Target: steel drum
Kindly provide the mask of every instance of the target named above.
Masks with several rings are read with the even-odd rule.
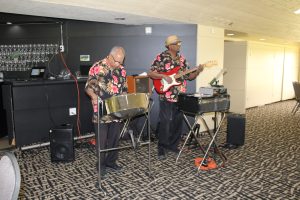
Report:
[[[147,112],[149,101],[149,97],[147,93],[132,93],[123,95],[115,96],[114,96],[106,100],[105,101],[105,105],[107,113],[107,115],[113,118],[121,119],[125,119],[133,117],[144,113]]]

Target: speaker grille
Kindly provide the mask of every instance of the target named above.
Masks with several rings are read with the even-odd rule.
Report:
[[[67,160],[71,157],[69,155],[73,154],[72,153],[71,151],[70,153],[70,149],[69,146],[60,144],[58,145],[56,145],[54,149],[54,159],[56,158],[60,160]]]
[[[74,161],[75,157],[74,152],[74,144],[73,139],[74,133],[73,126],[71,125],[61,125],[50,130],[49,134],[50,140],[50,152],[51,160],[52,162],[65,161]]]

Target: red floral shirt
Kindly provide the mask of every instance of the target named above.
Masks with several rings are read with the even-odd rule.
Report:
[[[85,86],[86,89],[92,89],[97,96],[103,101],[113,96],[114,96],[127,93],[126,71],[124,67],[120,65],[121,66],[115,69],[108,66],[106,58],[93,64],[89,71],[89,76]],[[93,122],[97,123],[97,110],[94,109],[93,120]]]
[[[168,72],[176,67],[180,67],[179,71],[176,73],[179,73],[185,71],[190,68],[184,56],[177,54],[177,57],[173,60],[169,52],[166,50],[157,56],[152,65],[150,69],[152,71],[160,73]],[[185,93],[186,91],[187,81],[186,81],[188,77],[189,76],[185,75],[180,78],[176,80],[182,83],[181,85],[176,86],[172,86],[167,92],[163,94],[159,94],[160,98],[160,100],[164,100],[172,102],[177,102],[179,92],[180,93]]]

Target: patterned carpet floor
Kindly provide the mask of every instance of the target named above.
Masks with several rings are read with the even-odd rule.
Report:
[[[98,177],[95,165],[96,159],[94,147],[83,141],[80,145],[76,145],[75,152],[75,161],[67,163],[50,163],[50,146],[22,151],[18,150],[15,151],[20,167],[22,180],[19,199],[200,199],[296,199],[300,199],[300,113],[290,114],[295,101],[286,101],[249,109],[246,112],[246,136],[244,145],[236,149],[221,149],[228,159],[225,166],[214,170],[197,172],[194,162],[195,157],[204,156],[199,149],[186,146],[177,164],[175,164],[176,155],[169,153],[166,160],[158,161],[157,156],[156,141],[150,143],[151,172],[148,168],[148,145],[142,146],[135,151],[131,149],[124,149],[119,151],[119,162],[124,168],[119,172],[108,171],[106,178],[102,182],[103,191],[97,187]],[[226,136],[226,120],[218,137],[219,143],[224,143]],[[200,139],[205,143],[207,135]],[[150,171],[152,176],[148,175]]]

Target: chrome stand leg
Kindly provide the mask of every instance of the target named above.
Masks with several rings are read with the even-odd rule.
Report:
[[[150,130],[151,132],[150,121],[150,113],[149,111],[146,115],[147,120],[147,124],[148,140],[148,163],[149,177],[153,178],[151,170],[151,135]]]
[[[298,111],[300,106],[300,102],[297,102],[292,111],[292,114],[294,114]]]
[[[151,166],[151,135],[150,133],[151,129],[150,122],[150,118],[149,113],[145,113],[146,120],[145,122],[147,123],[147,127],[148,141],[144,142],[137,142],[137,148],[140,145],[147,144],[148,146],[148,162],[149,163],[145,164],[149,166],[145,166],[148,168],[149,172],[144,173],[149,177],[154,179],[154,176],[152,175]]]
[[[131,131],[130,129],[128,132],[130,136],[132,143],[133,150],[134,149],[136,149],[136,144],[135,139],[133,133],[132,129]]]
[[[96,147],[98,152],[97,156],[98,155],[98,185],[99,188],[104,194],[106,197],[106,193],[103,189],[102,186],[101,167],[101,148],[100,143],[101,145],[100,140],[101,140],[100,135],[100,108],[99,110],[100,106],[99,106],[101,103],[102,108],[101,110],[103,111],[103,103],[100,102],[99,97],[98,98],[98,107],[97,116],[98,120],[97,127],[97,138],[98,138],[96,142],[97,142],[98,146],[97,144]]]
[[[195,137],[196,138],[196,133],[195,135],[194,129],[197,124],[198,119],[198,115],[196,115],[194,124],[192,125],[194,126],[191,126],[185,114],[183,114],[184,119],[190,130],[183,145],[180,150],[176,159],[176,162],[175,163],[177,164],[179,158],[187,142],[191,135],[192,133]],[[196,139],[199,144],[201,147],[201,145],[197,139]]]
[[[150,178],[154,178],[153,174],[152,176],[151,165],[151,131],[150,114],[151,110],[154,104],[154,101],[152,101],[150,105],[149,103],[148,110],[149,111],[145,113],[145,115],[146,119],[144,123],[137,139],[137,146],[140,145],[141,141],[141,137],[146,126],[147,125],[148,143],[148,168],[149,172],[148,174],[146,173]]]
[[[127,119],[126,119],[125,123],[121,131],[119,139],[120,138],[122,138],[127,130],[130,122],[131,118]]]
[[[154,102],[153,100],[149,106],[148,112],[146,113],[145,114],[146,120],[145,120],[141,130],[139,134],[139,136],[137,140],[137,143],[140,143],[141,141],[141,137],[145,128],[146,125],[148,124],[149,118],[148,116],[151,111],[152,108],[154,104]],[[149,130],[147,130],[148,135],[151,134],[151,126]]]
[[[145,127],[147,124],[147,117],[143,125],[138,137],[137,142],[140,143],[141,139],[141,137],[145,128]],[[148,131],[148,130],[147,129],[147,131]],[[148,132],[148,134],[149,134],[149,133]]]

